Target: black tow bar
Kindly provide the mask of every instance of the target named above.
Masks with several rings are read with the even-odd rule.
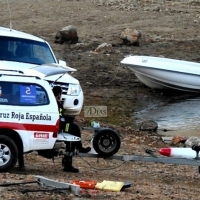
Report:
[[[38,183],[38,181],[32,181],[28,182],[22,182],[14,183],[10,183],[0,184],[0,187],[5,187],[9,186],[18,185],[27,184]]]

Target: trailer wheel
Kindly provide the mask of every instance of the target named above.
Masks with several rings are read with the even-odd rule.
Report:
[[[93,146],[96,152],[101,156],[108,157],[113,155],[118,152],[119,149],[121,144],[121,141],[119,136],[114,130],[110,129],[105,129],[98,131],[95,135],[93,139]]]
[[[10,170],[10,169],[14,167],[17,162],[18,154],[18,150],[16,145],[14,141],[10,138],[4,135],[0,135],[0,172],[6,172]]]

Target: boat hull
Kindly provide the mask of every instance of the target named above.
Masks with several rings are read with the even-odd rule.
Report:
[[[135,74],[140,81],[147,86],[154,89],[163,90],[176,90],[188,92],[199,92],[200,90],[200,64],[191,62],[183,61],[178,62],[178,60],[167,59],[165,58],[160,58],[150,57],[135,56],[131,56],[132,58],[130,63],[130,58],[127,63],[126,58],[120,63],[127,65]],[[148,62],[144,63],[144,59],[146,62],[146,60],[151,61],[151,59],[156,60],[155,65],[157,66],[153,66],[153,60],[148,66]],[[183,71],[181,68],[180,63],[183,64]],[[167,66],[167,63],[169,63],[170,67]],[[171,67],[173,64],[173,68]]]

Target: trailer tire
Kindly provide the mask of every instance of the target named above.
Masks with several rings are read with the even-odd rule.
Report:
[[[98,155],[105,157],[109,157],[115,155],[113,154],[117,153],[121,145],[121,141],[119,136],[118,133],[111,129],[100,129],[95,135],[93,139],[93,146],[94,150],[98,153]]]
[[[6,172],[8,171],[16,165],[18,156],[18,149],[15,143],[12,139],[7,136],[3,135],[0,135],[0,172]]]

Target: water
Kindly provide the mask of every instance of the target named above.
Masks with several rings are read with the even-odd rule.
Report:
[[[136,123],[137,124],[145,120],[154,120],[158,125],[158,133],[160,133],[169,136],[179,135],[190,136],[200,136],[200,97],[196,97],[194,98],[188,98],[180,100],[176,100],[171,103],[165,100],[161,100],[157,99],[150,103],[149,103],[143,108],[134,113],[135,124]],[[166,131],[163,130],[168,130]]]

